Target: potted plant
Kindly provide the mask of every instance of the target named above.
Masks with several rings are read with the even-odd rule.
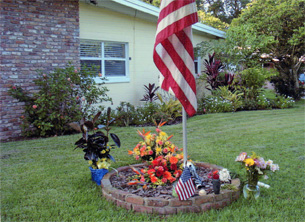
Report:
[[[106,125],[99,125],[98,127],[99,129],[104,128],[108,134],[105,135],[102,131],[98,131],[92,134],[88,134],[90,130],[94,129],[94,124],[102,112],[97,113],[92,121],[87,121],[83,118],[80,124],[74,123],[70,123],[70,126],[79,131],[83,133],[83,136],[75,143],[76,147],[74,148],[81,148],[85,152],[84,159],[88,161],[90,165],[91,174],[92,180],[96,182],[98,186],[101,185],[101,180],[106,173],[108,173],[108,169],[110,166],[110,160],[115,161],[115,159],[110,155],[110,151],[116,147],[120,147],[120,140],[116,134],[110,133],[110,136],[115,143],[110,146],[108,136],[110,130],[109,125],[114,119],[110,120],[110,114],[112,109],[108,108],[107,113],[107,120]]]

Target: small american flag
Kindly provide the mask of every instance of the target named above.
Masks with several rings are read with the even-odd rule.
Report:
[[[176,186],[175,185],[175,190],[179,198],[179,200],[186,200],[190,197],[194,195],[195,191],[195,186],[192,180],[190,170],[188,167],[185,167],[183,172]]]
[[[161,88],[167,91],[172,91],[180,102],[189,116],[193,116],[196,112],[197,108],[196,89],[196,85],[194,75],[194,55],[192,41],[192,32],[191,25],[197,22],[198,20],[196,5],[195,0],[162,0],[161,2],[156,35],[153,58],[156,65],[162,75],[160,76],[161,84]]]

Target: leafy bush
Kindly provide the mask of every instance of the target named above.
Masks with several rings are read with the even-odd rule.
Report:
[[[245,100],[246,99],[252,99],[252,100],[259,96],[262,90],[262,88],[266,80],[267,80],[272,76],[276,75],[276,72],[273,70],[269,70],[262,68],[249,68],[244,70],[241,73],[235,77],[235,88],[242,92],[243,92]]]
[[[46,74],[41,71],[38,71],[39,77],[34,81],[39,91],[31,94],[18,86],[14,86],[9,90],[9,94],[21,102],[25,102],[24,113],[22,117],[22,121],[23,135],[28,136],[41,136],[62,135],[72,130],[67,124],[74,121],[78,121],[82,117],[83,113],[88,117],[90,114],[91,104],[111,100],[106,94],[108,90],[105,86],[97,86],[93,78],[95,75],[91,68],[84,67],[80,70],[75,69],[70,63],[66,68],[58,68],[53,72]]]
[[[138,121],[137,122],[138,116],[137,111],[135,107],[131,104],[127,102],[121,102],[119,106],[116,109],[115,120],[116,118],[116,125],[121,126],[123,126],[136,125]]]
[[[274,100],[273,103],[273,108],[278,108],[282,109],[286,108],[290,108],[294,106],[295,102],[292,97],[290,97],[288,96],[287,98],[283,96],[278,95]]]
[[[160,103],[158,111],[153,115],[153,119],[157,122],[164,121],[173,121],[177,119],[175,118],[182,116],[181,112],[182,110],[182,106],[179,100],[175,99],[172,97],[166,100],[159,94],[157,94],[160,101]]]
[[[242,103],[241,99],[243,95],[244,94],[237,91],[235,91],[233,92],[229,90],[229,86],[221,86],[223,87],[219,87],[216,91],[215,94],[220,96],[224,101],[230,101],[233,107],[233,111],[236,111],[240,106],[241,108]]]
[[[231,101],[221,98],[223,97],[217,96],[212,96],[212,95],[203,99],[198,105],[198,109],[197,113],[201,114],[210,113],[230,112],[233,112],[234,110],[233,103],[232,105]]]

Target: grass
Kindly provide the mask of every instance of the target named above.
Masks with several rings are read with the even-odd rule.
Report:
[[[192,117],[188,121],[188,153],[193,160],[213,163],[227,168],[233,172],[242,173],[243,171],[238,163],[234,162],[236,156],[242,151],[249,152],[253,151],[267,159],[271,159],[280,166],[280,171],[270,177],[265,183],[271,185],[270,189],[261,188],[261,196],[258,201],[247,201],[242,197],[231,205],[220,210],[214,210],[197,214],[187,213],[164,217],[134,213],[118,207],[106,201],[102,196],[101,189],[90,180],[90,173],[81,150],[73,150],[75,141],[81,136],[77,135],[5,143],[1,144],[1,221],[8,221],[304,221],[304,186],[304,164],[305,158],[304,147],[305,143],[304,138],[304,101],[300,101],[294,108],[281,110],[258,111],[212,114]],[[133,148],[140,139],[136,134],[137,127],[128,127],[126,128],[113,128],[112,132],[120,136],[122,143],[122,148],[111,151],[117,162],[111,165],[115,168],[137,162],[127,155],[127,150]],[[180,125],[163,126],[163,130],[169,134],[174,134],[172,140],[177,146],[182,147],[182,126]],[[146,129],[155,130],[151,126]]]

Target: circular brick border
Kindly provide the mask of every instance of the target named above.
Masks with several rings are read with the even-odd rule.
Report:
[[[164,215],[176,214],[180,212],[192,212],[197,213],[207,211],[211,209],[219,209],[224,207],[230,204],[238,199],[240,195],[240,181],[238,178],[232,180],[232,184],[238,189],[237,191],[229,190],[221,190],[220,194],[216,195],[214,194],[210,194],[203,196],[196,196],[192,197],[185,201],[181,201],[177,198],[166,199],[162,198],[150,197],[143,197],[126,192],[112,187],[110,180],[111,176],[117,173],[116,171],[112,171],[104,176],[101,182],[102,191],[103,195],[107,200],[112,202],[118,206],[122,207],[128,210],[132,210],[136,212],[147,213],[152,213]],[[222,169],[222,167],[206,163],[201,162],[195,164],[196,166],[214,169]],[[119,172],[127,170],[130,166],[125,166],[117,169],[118,173]],[[137,164],[131,166],[139,167],[145,164]]]

